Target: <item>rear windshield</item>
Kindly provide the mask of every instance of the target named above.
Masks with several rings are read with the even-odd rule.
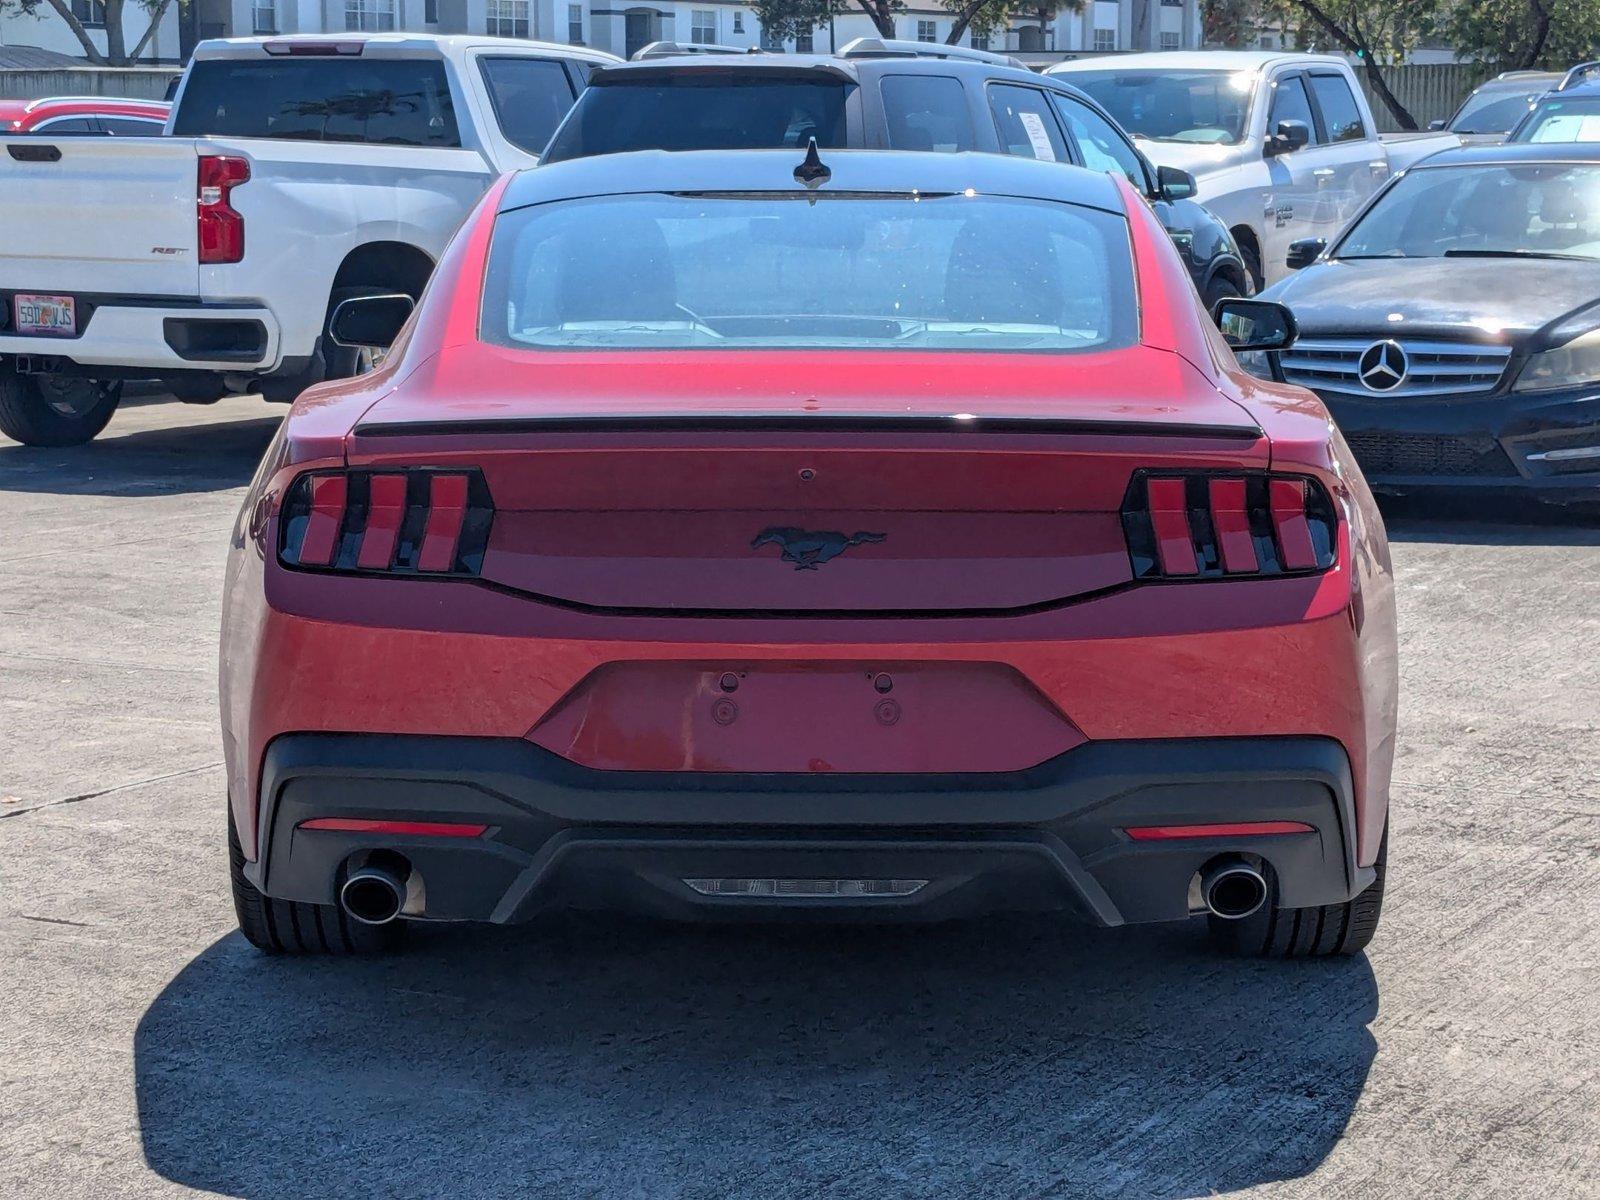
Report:
[[[711,196],[651,194],[596,198],[531,206],[498,217],[487,267],[481,334],[491,342],[541,349],[832,348],[1066,352],[1132,344],[1137,332],[1128,226],[1121,216],[1068,204],[966,194],[906,196],[759,193]]]
[[[1210,144],[1233,144],[1242,140],[1257,77],[1254,73],[1207,69],[1185,70],[1109,70],[1065,73],[1060,77],[1093,96],[1128,133],[1150,140]]]
[[[172,129],[176,136],[223,136],[453,148],[461,143],[443,63],[436,60],[389,60],[331,56],[256,60],[217,59],[193,62]]]
[[[636,82],[593,84],[585,91],[547,150],[544,162],[639,150],[688,150],[804,148],[813,137],[822,149],[846,146],[845,102],[854,85],[838,77],[737,77],[718,72],[694,72]]]
[[[1530,106],[1545,89],[1530,92],[1507,93],[1503,92],[1481,93],[1468,98],[1449,126],[1450,131],[1463,134],[1505,133],[1528,113]]]

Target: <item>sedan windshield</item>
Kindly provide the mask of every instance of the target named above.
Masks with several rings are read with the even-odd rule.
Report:
[[[1600,165],[1520,164],[1420,168],[1401,177],[1350,230],[1333,255],[1340,259],[1394,257],[1511,257],[1600,259]]]
[[[1553,99],[1540,105],[1510,140],[1517,142],[1542,143],[1571,143],[1600,141],[1600,97]]]
[[[1109,70],[1065,73],[1062,78],[1093,96],[1130,133],[1149,140],[1209,144],[1237,144],[1243,137],[1256,77],[1253,73],[1216,70]]]
[[[968,194],[950,195],[775,194],[627,195],[536,205],[499,216],[487,264],[482,330],[490,342],[547,349],[834,348],[1067,352],[1132,344],[1138,331],[1127,223],[1122,217],[1074,205]]]

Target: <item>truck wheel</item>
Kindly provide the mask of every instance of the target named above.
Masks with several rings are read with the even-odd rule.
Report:
[[[381,360],[381,354],[368,349],[344,347],[334,343],[331,334],[331,324],[335,308],[344,300],[363,296],[387,294],[388,289],[369,286],[357,286],[337,289],[332,292],[327,310],[322,341],[322,354],[326,367],[326,379],[347,378],[367,373],[375,368]]]
[[[1277,908],[1270,902],[1245,919],[1226,920],[1213,916],[1208,917],[1211,940],[1218,949],[1237,956],[1275,958],[1348,956],[1359,953],[1370,944],[1379,923],[1385,886],[1387,846],[1386,829],[1375,864],[1376,878],[1364,891],[1346,903],[1302,908]]]
[[[1211,312],[1217,302],[1222,299],[1242,297],[1243,293],[1237,285],[1225,275],[1218,274],[1207,283],[1204,294],[1204,303],[1208,314]]]
[[[106,381],[59,375],[21,375],[8,371],[0,374],[0,432],[25,445],[44,447],[70,446],[88,442],[104,429],[119,404],[122,387],[120,381]]]
[[[228,820],[230,877],[237,922],[244,937],[256,948],[267,954],[346,955],[380,952],[394,947],[400,941],[401,925],[398,921],[377,927],[349,920],[336,905],[319,905],[273,899],[260,892],[244,875],[244,857],[230,809]]]

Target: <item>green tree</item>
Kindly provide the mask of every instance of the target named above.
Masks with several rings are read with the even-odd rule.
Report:
[[[78,41],[89,61],[97,65],[126,66],[136,63],[153,38],[162,19],[170,8],[186,4],[189,0],[106,0],[94,6],[102,13],[107,49],[102,53],[91,36],[88,29],[74,12],[70,0],[0,0],[0,16],[13,12],[29,16],[41,16],[52,10],[63,21]],[[130,53],[127,48],[124,24],[131,8],[138,8],[149,15],[148,27]]]
[[[1250,41],[1256,30],[1260,7],[1256,0],[1203,0],[1202,13],[1203,40],[1206,45],[1237,49]]]
[[[797,36],[827,24],[830,19],[847,11],[847,0],[755,0],[754,9],[765,40],[792,40]]]
[[[1476,0],[1453,7],[1444,29],[1459,58],[1481,62],[1493,70],[1532,69],[1561,69],[1578,62],[1600,58],[1600,0]]]

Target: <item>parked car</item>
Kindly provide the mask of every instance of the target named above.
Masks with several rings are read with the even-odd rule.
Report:
[[[354,374],[361,358],[326,339],[326,322],[340,299],[365,292],[419,294],[453,230],[493,180],[508,169],[531,164],[594,67],[618,59],[599,52],[514,39],[344,34],[201,42],[184,76],[165,137],[138,140],[29,138],[0,155],[0,212],[7,227],[29,231],[0,250],[0,432],[32,445],[65,445],[93,438],[111,418],[125,378],[160,378],[182,400],[211,401],[227,390],[260,389],[269,399],[289,400],[311,382]]]
[[[1014,156],[793,150],[599,156],[526,171],[495,185],[463,228],[413,315],[406,296],[351,298],[334,313],[335,337],[392,349],[373,374],[310,389],[292,409],[247,493],[228,557],[221,664],[234,898],[243,935],[264,951],[344,952],[381,946],[398,919],[518,922],[550,907],[630,907],[686,917],[943,917],[998,909],[1071,910],[1102,926],[1182,919],[1205,910],[1225,949],[1264,956],[1354,953],[1372,937],[1382,898],[1396,684],[1392,581],[1382,524],[1366,486],[1315,395],[1240,372],[1144,200],[1121,178]],[[1282,306],[1231,298],[1218,311],[1244,350],[1285,346],[1293,332]]]
[[[28,101],[0,99],[0,135],[31,134],[66,135],[159,136],[163,131],[171,106],[165,102],[106,97],[53,97]]]
[[[1380,134],[1350,65],[1342,57],[1297,53],[1204,51],[1120,55],[1061,63],[1049,69],[1049,76],[1074,84],[1095,98],[1136,139],[1140,149],[1156,164],[1184,169],[1197,179],[1196,199],[1227,223],[1259,288],[1282,277],[1289,243],[1313,236],[1331,238],[1391,174],[1436,151],[1459,145],[1459,139],[1446,133]]]
[[[1504,139],[1512,143],[1565,143],[1600,142],[1600,61],[1578,65],[1567,72],[1556,86],[1539,97]]]
[[[592,76],[591,86],[559,129],[545,153],[545,162],[646,149],[677,150],[804,147],[815,136],[820,147],[995,152],[1079,165],[1125,175],[1151,204],[1178,247],[1196,285],[1209,302],[1252,290],[1242,257],[1224,225],[1190,198],[1194,180],[1178,170],[1155,170],[1097,103],[1070,85],[1053,82],[998,54],[938,44],[859,39],[842,48],[840,56],[744,55],[737,60],[678,57],[608,67]]]
[[[1434,157],[1400,175],[1325,252],[1319,243],[1297,247],[1295,261],[1315,262],[1265,294],[1292,308],[1302,333],[1294,348],[1268,361],[1273,377],[1314,389],[1328,405],[1373,487],[1401,492],[1443,488],[1523,493],[1558,502],[1600,503],[1600,146],[1515,145],[1461,148]]]
[[[1478,87],[1465,99],[1449,119],[1430,123],[1430,130],[1446,130],[1459,136],[1463,144],[1491,143],[1502,140],[1527,114],[1537,101],[1561,81],[1562,73],[1531,70],[1502,72]]]

